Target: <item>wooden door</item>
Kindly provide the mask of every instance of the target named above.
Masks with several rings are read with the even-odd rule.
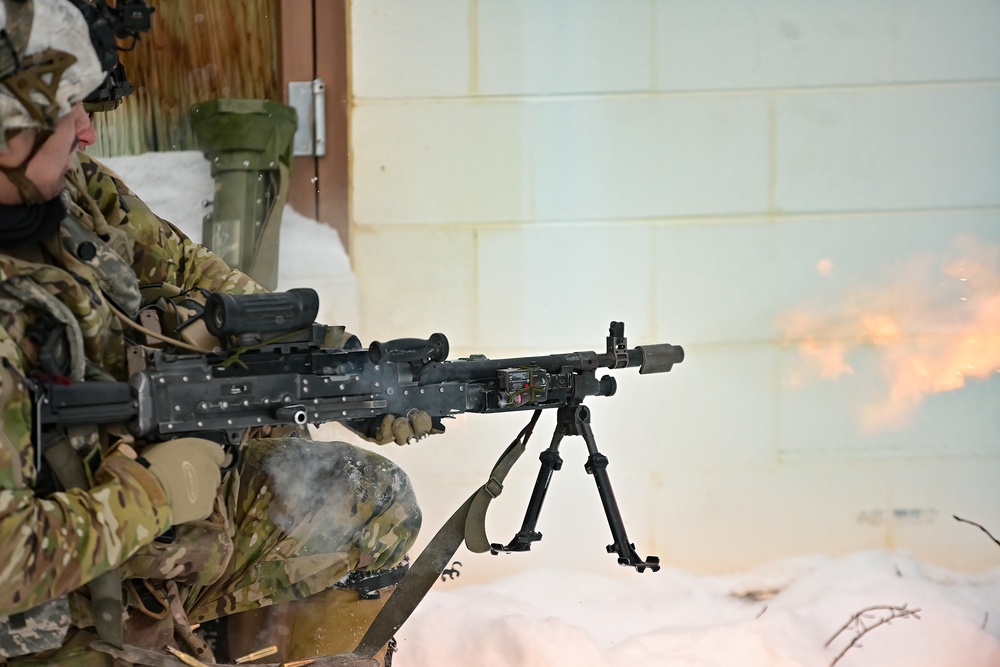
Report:
[[[334,227],[338,232],[344,247],[348,249],[349,213],[349,166],[350,162],[348,134],[349,104],[347,55],[347,0],[280,0],[279,9],[280,77],[284,103],[288,103],[288,82],[293,81],[310,81],[321,78],[326,87],[325,114],[327,144],[325,155],[318,157],[302,156],[293,158],[293,171],[288,200],[296,211]]]

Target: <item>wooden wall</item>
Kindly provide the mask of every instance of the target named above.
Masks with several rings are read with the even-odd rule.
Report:
[[[152,30],[144,35],[133,51],[122,53],[122,59],[135,91],[114,111],[94,115],[99,141],[89,152],[101,156],[137,154],[149,151],[195,150],[188,112],[192,104],[214,98],[261,98],[282,101],[278,47],[278,0],[146,0],[156,8]]]

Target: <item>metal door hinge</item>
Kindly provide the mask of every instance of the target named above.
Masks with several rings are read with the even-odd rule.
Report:
[[[293,81],[288,83],[288,104],[296,109],[298,116],[298,124],[293,140],[293,156],[324,156],[326,151],[325,103],[325,85],[321,77],[311,81]]]

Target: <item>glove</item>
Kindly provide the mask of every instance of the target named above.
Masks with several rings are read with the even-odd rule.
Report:
[[[140,460],[145,459],[149,469],[164,488],[172,509],[172,524],[179,524],[206,519],[212,512],[221,478],[221,468],[225,459],[224,450],[219,444],[203,439],[190,437],[177,439],[151,446],[144,450]]]
[[[389,414],[374,418],[354,421],[347,425],[367,440],[380,445],[395,442],[398,446],[407,444],[413,439],[419,440],[428,435],[443,433],[445,429],[440,420],[433,418],[425,411],[411,409],[406,416],[400,416]]]

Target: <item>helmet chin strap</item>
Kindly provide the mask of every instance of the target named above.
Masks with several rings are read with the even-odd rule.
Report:
[[[35,136],[31,151],[17,167],[0,166],[0,170],[11,182],[21,195],[22,203],[10,206],[6,205],[0,206],[0,219],[5,220],[0,226],[0,247],[10,247],[15,248],[34,243],[57,230],[61,221],[66,214],[66,209],[60,197],[46,198],[26,174],[26,168],[50,136],[52,132],[38,132]]]

